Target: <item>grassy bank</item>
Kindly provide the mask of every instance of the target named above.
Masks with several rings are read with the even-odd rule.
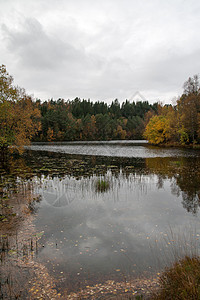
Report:
[[[196,256],[192,257],[186,257],[176,262],[170,267],[165,269],[161,276],[159,281],[160,285],[159,291],[152,296],[152,300],[170,300],[172,299],[181,300],[200,299],[200,258]]]
[[[191,257],[186,256],[178,261],[174,262],[172,266],[166,268],[160,276],[158,282],[158,286],[154,287],[154,290],[147,288],[136,295],[126,294],[128,295],[119,295],[116,297],[104,298],[107,299],[119,299],[123,300],[128,299],[158,300],[196,300],[200,299],[200,257],[196,256]],[[147,289],[148,293],[145,293]]]

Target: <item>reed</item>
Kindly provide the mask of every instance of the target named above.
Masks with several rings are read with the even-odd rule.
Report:
[[[96,188],[97,192],[107,192],[105,191],[109,190],[110,186],[110,184],[108,180],[99,179],[96,183]]]

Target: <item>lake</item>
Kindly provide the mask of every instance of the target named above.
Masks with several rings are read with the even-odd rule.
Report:
[[[29,147],[24,155],[24,161],[29,170],[29,177],[25,180],[31,182],[33,194],[40,196],[40,200],[34,206],[34,224],[37,232],[41,232],[40,245],[35,261],[44,266],[56,281],[56,289],[61,293],[66,289],[70,292],[91,285],[98,284],[107,280],[126,281],[143,276],[148,277],[160,272],[165,265],[188,252],[197,252],[199,247],[200,227],[199,216],[200,194],[200,151],[190,149],[168,148],[161,148],[150,146],[144,141],[113,141],[109,142],[79,142],[35,144]]]

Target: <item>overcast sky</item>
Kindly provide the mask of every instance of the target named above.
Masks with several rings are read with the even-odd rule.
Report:
[[[200,0],[142,0],[4,0],[0,0],[0,64],[5,64],[9,73],[14,76],[15,84],[25,88],[27,92],[42,100],[53,98],[73,99],[77,96],[81,98],[111,102],[117,97],[120,101],[131,99],[133,94],[138,91],[152,103],[159,100],[165,103],[171,103],[172,98],[181,94],[183,84],[189,77],[200,73]]]

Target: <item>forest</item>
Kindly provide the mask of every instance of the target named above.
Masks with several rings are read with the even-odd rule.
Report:
[[[158,104],[156,103],[152,105],[147,102],[149,101],[131,103],[127,100],[120,105],[119,101],[117,99],[109,105],[105,102],[94,102],[87,100],[76,98],[77,99],[65,101],[64,99],[53,100],[42,102],[39,100],[36,101],[37,108],[41,111],[41,129],[33,139],[35,141],[56,141],[99,140],[128,139],[142,139],[144,130],[149,118],[157,113],[158,108]]]
[[[23,146],[31,142],[72,141],[101,140],[146,139],[152,144],[157,145],[161,144],[174,145],[196,145],[200,144],[200,90],[199,79],[197,75],[189,78],[183,85],[184,90],[182,95],[178,98],[175,105],[162,105],[158,102],[151,104],[147,101],[131,102],[127,100],[121,104],[116,98],[111,104],[101,101],[92,102],[89,98],[88,100],[77,98],[73,100],[65,100],[63,99],[42,101],[39,99],[34,100],[31,96],[27,95],[24,89],[14,86],[13,81],[13,77],[7,72],[5,64],[0,67],[0,143],[1,159],[7,155],[8,149],[22,151]]]

